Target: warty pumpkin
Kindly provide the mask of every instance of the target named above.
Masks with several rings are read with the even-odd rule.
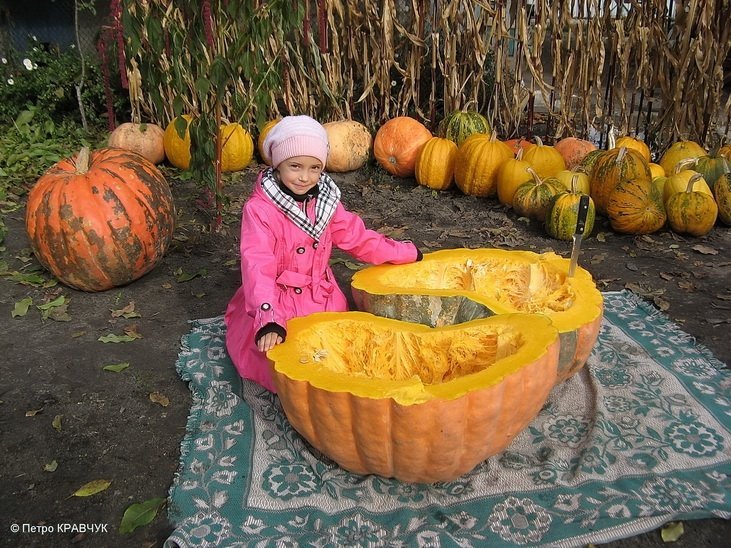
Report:
[[[329,150],[325,170],[332,172],[348,172],[362,168],[367,162],[371,153],[373,138],[368,128],[359,122],[352,120],[333,121],[323,124],[328,136]]]
[[[455,182],[458,188],[465,194],[480,197],[493,196],[497,190],[497,174],[500,167],[513,157],[510,148],[498,139],[496,133],[490,135],[480,134],[474,134],[467,138],[459,148],[455,165]]]
[[[639,183],[644,182],[651,183],[651,176],[648,164],[638,151],[624,147],[606,150],[597,159],[590,177],[590,194],[595,204],[598,213],[606,215],[609,198],[616,187],[627,180],[633,180]]]
[[[566,169],[566,164],[562,155],[552,146],[548,145],[544,145],[540,138],[535,136],[536,144],[524,152],[523,158],[531,164],[533,168],[541,178],[551,177],[560,171]]]
[[[114,129],[110,135],[108,141],[109,147],[116,147],[138,153],[154,164],[158,164],[164,161],[165,157],[164,141],[164,132],[161,127],[153,123],[136,123],[129,122],[121,124]]]
[[[677,164],[682,160],[698,158],[707,154],[707,151],[700,145],[694,141],[684,140],[673,143],[663,154],[659,162],[666,174],[671,174],[675,172]]]
[[[687,234],[698,237],[702,236],[711,231],[717,219],[718,209],[714,197],[703,191],[694,190],[694,186],[703,179],[701,174],[696,174],[689,180],[685,191],[674,193],[667,202],[666,207],[669,227],[674,231],[681,234]]]
[[[555,382],[559,348],[558,332],[547,317],[534,314],[510,314],[439,328],[377,317],[364,312],[318,313],[288,321],[286,341],[268,351],[278,395],[288,421],[309,443],[345,469],[358,474],[376,474],[408,482],[428,483],[454,480],[504,448],[538,414]]]
[[[554,177],[547,177],[542,180],[532,166],[528,171],[532,177],[532,179],[518,186],[513,196],[513,208],[518,215],[536,220],[541,222],[545,221],[548,207],[552,199],[564,189],[563,184]]]
[[[415,119],[407,116],[401,116],[390,119],[378,129],[373,142],[374,157],[379,165],[392,175],[405,178],[414,176],[416,158],[424,145],[433,135],[422,123]]]
[[[528,169],[532,167],[530,163],[522,159],[523,149],[519,148],[514,158],[509,159],[499,167],[496,178],[497,196],[500,203],[505,206],[512,207],[513,199],[515,192],[520,185],[533,179]]]
[[[40,263],[65,284],[84,291],[102,291],[132,282],[151,270],[162,258],[173,236],[175,217],[174,203],[169,186],[161,172],[150,162],[138,154],[117,148],[106,148],[91,152],[84,147],[77,156],[57,162],[40,178],[29,192],[26,209],[25,225],[32,248]]]
[[[597,146],[590,141],[574,137],[565,137],[554,143],[554,148],[560,153],[564,160],[568,170],[573,170],[579,166],[588,153],[597,150]]]
[[[477,111],[471,110],[458,111],[451,112],[440,124],[439,131],[440,136],[453,141],[458,147],[469,136],[476,133],[489,135],[491,131],[490,125],[487,119]]]
[[[731,173],[727,171],[718,178],[713,189],[714,196],[718,209],[718,217],[721,222],[728,226],[731,226]]]
[[[561,347],[557,383],[567,379],[584,365],[596,341],[603,314],[603,299],[589,273],[579,266],[574,277],[568,278],[569,260],[552,253],[537,254],[532,252],[495,249],[450,249],[425,254],[422,261],[405,265],[386,265],[372,266],[356,272],[351,281],[352,294],[357,308],[381,316],[434,326],[452,325],[488,316],[518,312],[543,314],[549,317],[560,333]]]
[[[579,173],[573,176],[570,190],[563,190],[552,199],[548,207],[545,223],[547,233],[554,238],[561,240],[571,240],[576,230],[581,195],[587,193],[578,188]],[[595,220],[595,207],[590,197],[589,206],[586,217],[584,233],[585,237],[591,234]]]
[[[456,144],[450,139],[439,137],[432,137],[424,146],[418,156],[415,165],[415,178],[418,184],[422,185],[435,190],[446,190],[452,186],[454,179],[454,170],[458,149]]]

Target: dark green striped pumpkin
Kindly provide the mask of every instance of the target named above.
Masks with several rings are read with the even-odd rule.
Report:
[[[455,111],[448,115],[442,122],[440,126],[440,134],[460,146],[466,138],[475,133],[490,134],[491,130],[489,123],[485,117],[476,111],[466,110],[468,111]]]
[[[578,217],[579,205],[582,193],[577,191],[566,191],[554,196],[549,206],[545,222],[548,234],[554,238],[561,240],[571,240],[575,232]],[[593,229],[595,218],[595,207],[590,197],[589,200],[589,207],[586,218],[584,234],[589,235]]]

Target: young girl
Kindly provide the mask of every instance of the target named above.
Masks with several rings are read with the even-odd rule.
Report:
[[[242,377],[253,380],[271,391],[275,390],[265,352],[285,339],[288,319],[320,311],[346,311],[347,302],[329,265],[332,247],[336,246],[361,261],[376,264],[389,262],[399,264],[421,260],[421,253],[413,243],[395,241],[366,228],[362,219],[344,208],[340,201],[340,190],[324,171],[328,152],[328,138],[324,127],[308,116],[290,116],[282,119],[271,129],[263,144],[264,152],[270,156],[272,167],[260,172],[251,195],[244,206],[241,227],[241,261],[242,283],[226,309],[227,347],[234,364]]]

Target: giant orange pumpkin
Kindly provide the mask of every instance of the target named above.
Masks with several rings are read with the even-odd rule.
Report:
[[[102,291],[131,282],[148,272],[161,260],[173,236],[175,217],[174,203],[168,183],[156,167],[139,154],[116,148],[104,148],[91,153],[85,147],[76,157],[60,161],[49,169],[37,182],[28,195],[25,223],[32,249],[41,264],[66,285],[86,291]]]
[[[374,156],[379,165],[391,174],[397,177],[413,177],[415,172],[415,162],[423,146],[433,135],[422,123],[411,117],[402,116],[388,120],[378,130],[373,142],[373,148]]]

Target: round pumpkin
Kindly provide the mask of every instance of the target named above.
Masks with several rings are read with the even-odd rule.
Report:
[[[422,123],[413,118],[405,116],[400,116],[387,121],[379,128],[373,142],[373,151],[377,163],[392,175],[403,178],[414,176],[416,159],[423,146],[433,135]]]
[[[727,171],[717,179],[713,189],[714,196],[718,209],[718,217],[721,222],[728,226],[731,226],[731,174]]]
[[[650,181],[643,178],[624,178],[614,186],[607,201],[606,213],[614,230],[621,233],[632,234],[648,234],[660,230],[666,222],[666,215],[661,193],[654,181]]]
[[[128,122],[120,125],[113,130],[108,139],[108,146],[120,148],[138,153],[154,164],[158,164],[164,161],[165,157],[164,141],[164,132],[161,127],[153,123],[134,123]]]
[[[172,120],[167,126],[164,133],[163,139],[165,154],[169,162],[174,166],[182,170],[186,170],[190,167],[191,155],[190,148],[191,144],[190,131],[189,127],[193,118],[192,115],[184,114]],[[179,134],[179,129],[184,130]]]
[[[556,380],[560,343],[558,332],[547,317],[536,314],[507,314],[444,327],[433,327],[375,316],[364,312],[322,312],[288,321],[286,341],[267,352],[278,397],[289,423],[314,447],[350,472],[363,475],[374,474],[413,483],[449,482],[467,473],[484,460],[502,451],[520,431],[524,430],[542,408]]]
[[[640,153],[645,160],[649,164],[651,160],[651,155],[649,146],[642,140],[631,136],[620,136],[615,143],[615,148],[626,147],[635,150]]]
[[[465,139],[471,135],[477,133],[490,135],[491,129],[488,121],[483,115],[476,111],[469,110],[463,111],[455,111],[450,114],[441,122],[439,131],[441,136],[450,140],[460,146]]]
[[[221,156],[221,168],[223,172],[231,172],[240,171],[250,164],[253,158],[254,148],[253,138],[239,123],[231,123],[225,124],[219,129],[221,133],[220,137],[222,145]]]
[[[66,285],[85,291],[102,291],[132,282],[151,270],[162,258],[172,239],[175,222],[174,202],[168,183],[156,166],[137,153],[117,148],[106,148],[91,152],[84,147],[77,156],[60,161],[49,169],[35,184],[28,195],[25,223],[32,250],[41,264]]]
[[[651,176],[648,164],[638,151],[624,147],[606,150],[597,159],[591,174],[590,181],[591,196],[594,201],[598,213],[606,216],[609,197],[616,187],[627,180],[644,181],[651,184]]]
[[[675,172],[678,162],[688,159],[698,158],[707,154],[706,150],[696,142],[685,140],[673,143],[663,154],[659,162],[666,174],[671,174]]]
[[[434,326],[451,325],[489,316],[517,312],[543,314],[549,317],[560,333],[561,343],[557,382],[564,381],[583,367],[596,341],[602,319],[603,299],[589,272],[579,266],[571,279],[567,275],[570,261],[551,252],[539,254],[533,252],[483,248],[479,249],[451,249],[424,254],[423,261],[402,265],[382,265],[365,268],[355,273],[350,284],[357,308],[381,316]]]
[[[435,190],[446,190],[452,186],[454,179],[454,171],[458,148],[452,140],[440,137],[432,137],[424,146],[416,160],[415,169],[415,178],[418,184],[422,185]]]
[[[373,139],[369,130],[361,123],[351,120],[343,120],[330,122],[323,124],[328,136],[329,148],[326,166],[326,170],[332,172],[349,172],[362,168],[367,162],[370,157]]]
[[[667,175],[664,170],[659,164],[650,162],[648,165],[651,174],[651,178],[662,177],[666,176]]]
[[[574,171],[566,169],[568,170],[563,170],[557,173],[555,177],[567,191],[574,191],[589,195],[590,193],[590,180],[587,174],[580,170]]]
[[[597,146],[590,141],[574,137],[565,137],[554,144],[554,148],[560,153],[564,160],[568,170],[573,170],[579,166],[588,153],[597,150]]]
[[[503,205],[508,207],[512,207],[513,199],[515,192],[520,185],[533,179],[528,170],[531,166],[531,164],[522,159],[523,149],[519,148],[515,157],[506,161],[499,167],[496,180],[498,201]]]
[[[700,173],[690,169],[680,169],[667,178],[663,186],[663,200],[665,205],[674,194],[686,191],[689,181]],[[712,191],[701,174],[701,178],[695,178],[694,191],[703,192],[711,196],[713,195]],[[682,161],[678,163],[678,168],[682,167],[683,163]]]
[[[554,197],[550,203],[548,209],[545,222],[547,233],[554,238],[567,241],[572,240],[574,234],[576,230],[578,219],[579,208],[581,197],[584,193],[578,190],[576,183],[573,183],[573,190],[563,191]],[[584,234],[588,236],[592,232],[595,220],[595,206],[589,196],[589,206],[585,223]]]
[[[695,163],[691,169],[703,175],[704,180],[712,190],[716,181],[719,177],[727,171],[728,167],[728,162],[724,156],[720,155],[718,147],[705,155],[696,159]]]
[[[458,149],[455,167],[455,182],[458,188],[465,194],[480,197],[493,196],[497,190],[497,174],[500,167],[513,157],[510,148],[498,139],[495,133],[491,135],[481,134],[474,134],[467,138]]]
[[[718,152],[720,156],[724,157],[727,161],[731,162],[731,144],[726,144],[722,146],[721,146]]]
[[[549,205],[554,197],[563,191],[563,184],[553,177],[547,177],[542,180],[533,168],[528,169],[533,179],[518,186],[513,197],[513,208],[518,215],[536,220],[541,222],[545,221]]]
[[[259,156],[264,163],[271,166],[271,159],[268,154],[264,151],[263,146],[264,141],[269,132],[282,118],[276,118],[266,122],[259,132],[257,140],[257,149]]]
[[[682,192],[678,192],[671,196],[666,205],[669,226],[674,231],[681,234],[687,234],[698,237],[702,236],[711,231],[717,219],[718,209],[714,197],[708,193],[694,190],[694,186],[703,176],[697,173],[688,182],[686,190]]]
[[[552,146],[543,144],[540,138],[536,137],[536,145],[525,151],[523,158],[530,163],[540,177],[551,177],[560,171],[566,169],[566,164],[561,154]]]

